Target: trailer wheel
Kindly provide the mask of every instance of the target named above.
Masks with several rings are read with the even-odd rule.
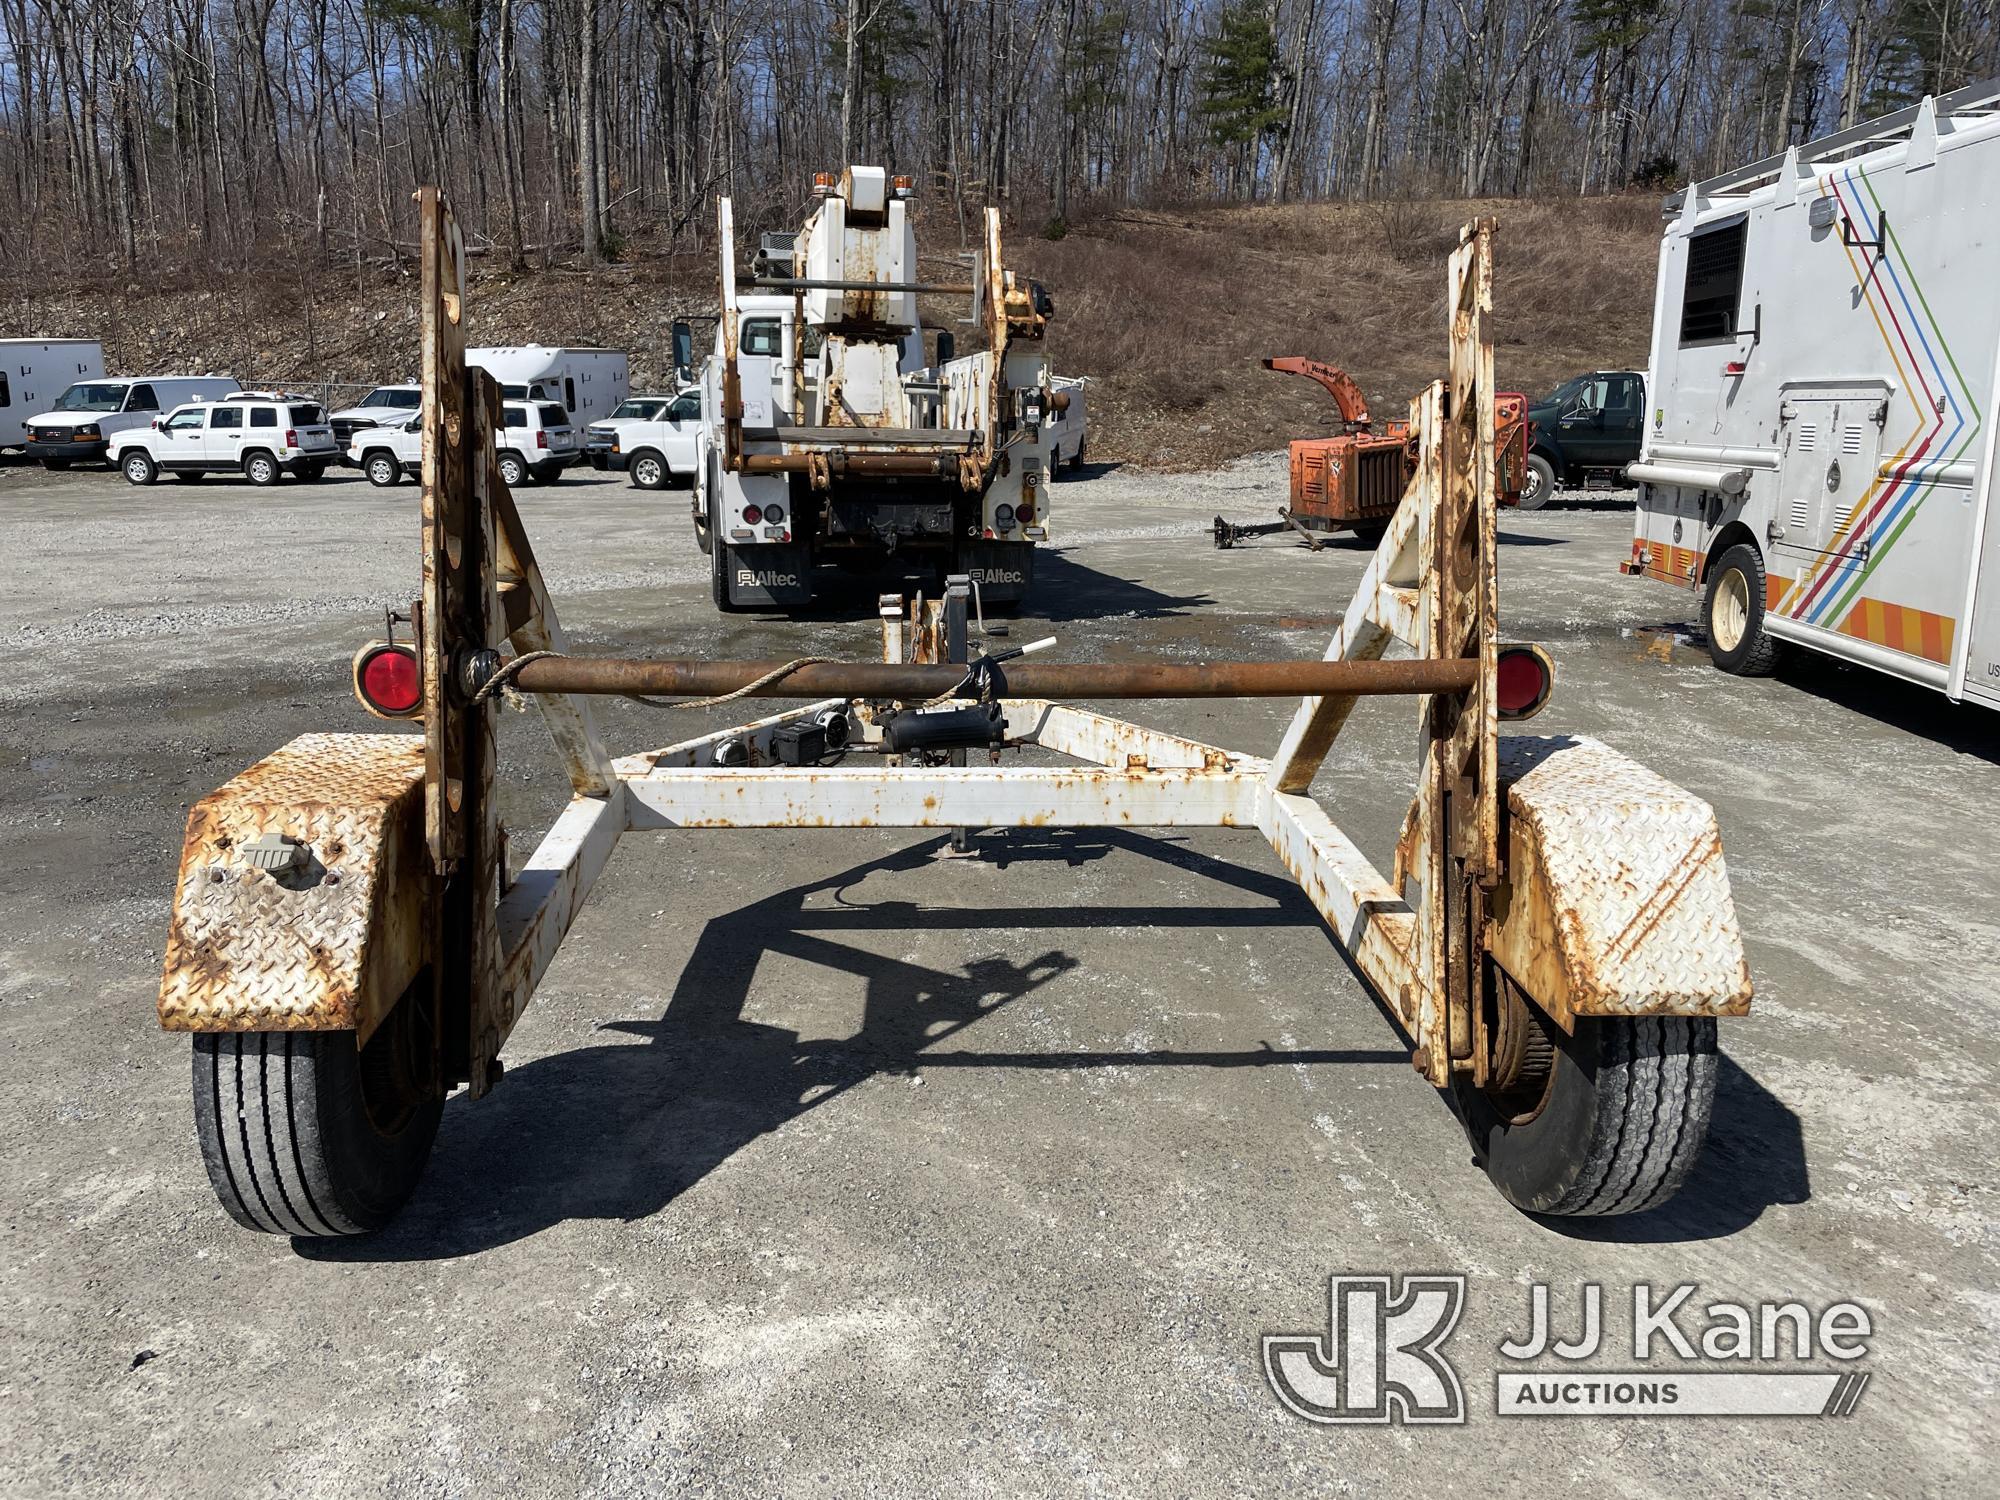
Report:
[[[1725,551],[1709,572],[1704,600],[1703,622],[1711,657],[1717,668],[1736,675],[1767,676],[1775,667],[1780,643],[1765,630],[1766,598],[1766,574],[1760,554],[1753,545],[1741,542]]]
[[[1678,1191],[1703,1147],[1709,1123],[1717,1077],[1716,1025],[1712,1017],[1579,1017],[1573,1034],[1566,1034],[1538,1009],[1521,1002],[1515,1027],[1501,1026],[1496,1048],[1510,1050],[1507,1082],[1482,1089],[1455,1083],[1457,1105],[1481,1167],[1508,1201],[1527,1211],[1555,1216],[1609,1216],[1641,1212],[1666,1202]]]
[[[309,1237],[365,1234],[385,1226],[413,1192],[432,1148],[444,1101],[432,1067],[433,1038],[427,976],[420,977],[362,1049],[356,1050],[354,1031],[203,1033],[193,1037],[193,1096],[198,1142],[212,1187],[230,1216],[247,1229]]]
[[[1557,481],[1553,465],[1549,459],[1540,453],[1531,453],[1527,461],[1527,471],[1517,503],[1518,509],[1535,511],[1545,505],[1553,495]]]
[[[669,475],[667,464],[661,455],[655,451],[642,449],[631,457],[629,469],[634,486],[648,490],[657,490],[665,488]]]

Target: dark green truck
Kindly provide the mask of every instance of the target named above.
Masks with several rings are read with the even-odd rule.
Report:
[[[1529,404],[1527,415],[1530,426],[1528,471],[1518,505],[1531,510],[1545,504],[1558,486],[1582,487],[1594,480],[1618,482],[1623,469],[1640,457],[1646,379],[1639,371],[1617,370],[1586,373],[1565,382],[1550,396]]]

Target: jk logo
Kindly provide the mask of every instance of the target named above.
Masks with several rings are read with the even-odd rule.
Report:
[[[1396,1296],[1389,1275],[1334,1276],[1329,1278],[1329,1325],[1326,1335],[1265,1335],[1262,1342],[1265,1372],[1276,1397],[1295,1414],[1316,1423],[1465,1423],[1465,1397],[1457,1373],[1439,1351],[1453,1330],[1462,1312],[1466,1283],[1464,1275],[1404,1276]]]

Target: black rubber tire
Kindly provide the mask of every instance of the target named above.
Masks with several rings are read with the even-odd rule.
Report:
[[[324,462],[315,462],[301,467],[298,476],[307,482],[317,482],[323,479],[327,466]]]
[[[159,472],[156,462],[142,450],[136,450],[121,457],[119,464],[120,470],[129,483],[135,485],[150,485],[156,482]]]
[[[256,451],[245,455],[242,466],[244,474],[253,484],[263,487],[275,486],[279,482],[283,472],[274,456],[266,452]]]
[[[1070,461],[1069,468],[1072,473],[1080,473],[1085,463],[1085,445],[1083,440],[1079,440],[1076,450]]]
[[[1557,485],[1557,478],[1553,464],[1547,457],[1539,453],[1531,453],[1527,461],[1527,473],[1517,507],[1523,510],[1537,510],[1546,505],[1553,496]]]
[[[363,470],[370,483],[378,487],[392,487],[400,483],[402,478],[402,464],[392,452],[378,449],[365,453],[362,460]]]
[[[642,449],[631,456],[628,471],[634,486],[646,490],[664,489],[672,473],[663,455],[654,450]]]
[[[499,455],[498,462],[502,479],[510,490],[520,487],[528,476],[528,468],[523,459],[517,454],[510,452],[504,452]]]
[[[223,1207],[245,1229],[314,1238],[371,1233],[387,1224],[412,1194],[432,1149],[443,1106],[442,1093],[423,1091],[391,1129],[378,1128],[369,1110],[362,1080],[377,1070],[377,1048],[399,1045],[397,1013],[409,1012],[404,1024],[428,1024],[429,1010],[404,999],[360,1053],[352,1031],[197,1034],[193,1040],[193,1096],[198,1142],[212,1187]]]
[[[1679,1190],[1701,1151],[1710,1121],[1718,1070],[1715,1020],[1703,1017],[1579,1018],[1572,1036],[1537,1016],[1555,1050],[1546,1090],[1531,1109],[1514,1112],[1466,1084],[1454,1088],[1457,1104],[1480,1165],[1504,1197],[1523,1210],[1554,1216],[1611,1216],[1641,1212],[1663,1204]]]
[[[191,484],[203,481],[207,476],[205,471],[176,472],[171,477],[178,483]]]
[[[1726,550],[1708,570],[1703,603],[1702,621],[1711,659],[1719,669],[1737,676],[1769,676],[1777,662],[1782,644],[1765,630],[1766,600],[1766,573],[1759,551],[1750,543],[1739,543]],[[1734,648],[1725,648],[1717,638],[1715,615],[1718,596],[1740,579],[1746,616]]]
[[[46,459],[42,461],[45,470],[52,472],[64,472],[70,470],[73,461],[68,459]]]
[[[1364,546],[1371,549],[1379,547],[1388,530],[1389,521],[1384,519],[1358,522],[1353,524],[1351,530],[1354,537]]]
[[[536,484],[549,484],[559,481],[564,471],[564,466],[560,463],[551,463],[536,466],[530,469],[530,473]]]

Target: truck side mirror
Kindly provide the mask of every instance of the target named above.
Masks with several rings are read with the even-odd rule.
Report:
[[[936,363],[940,367],[952,361],[955,356],[955,336],[950,330],[939,330],[936,339]]]
[[[690,378],[693,362],[693,338],[691,326],[686,321],[675,321],[671,326],[671,348],[674,367],[682,380]]]

